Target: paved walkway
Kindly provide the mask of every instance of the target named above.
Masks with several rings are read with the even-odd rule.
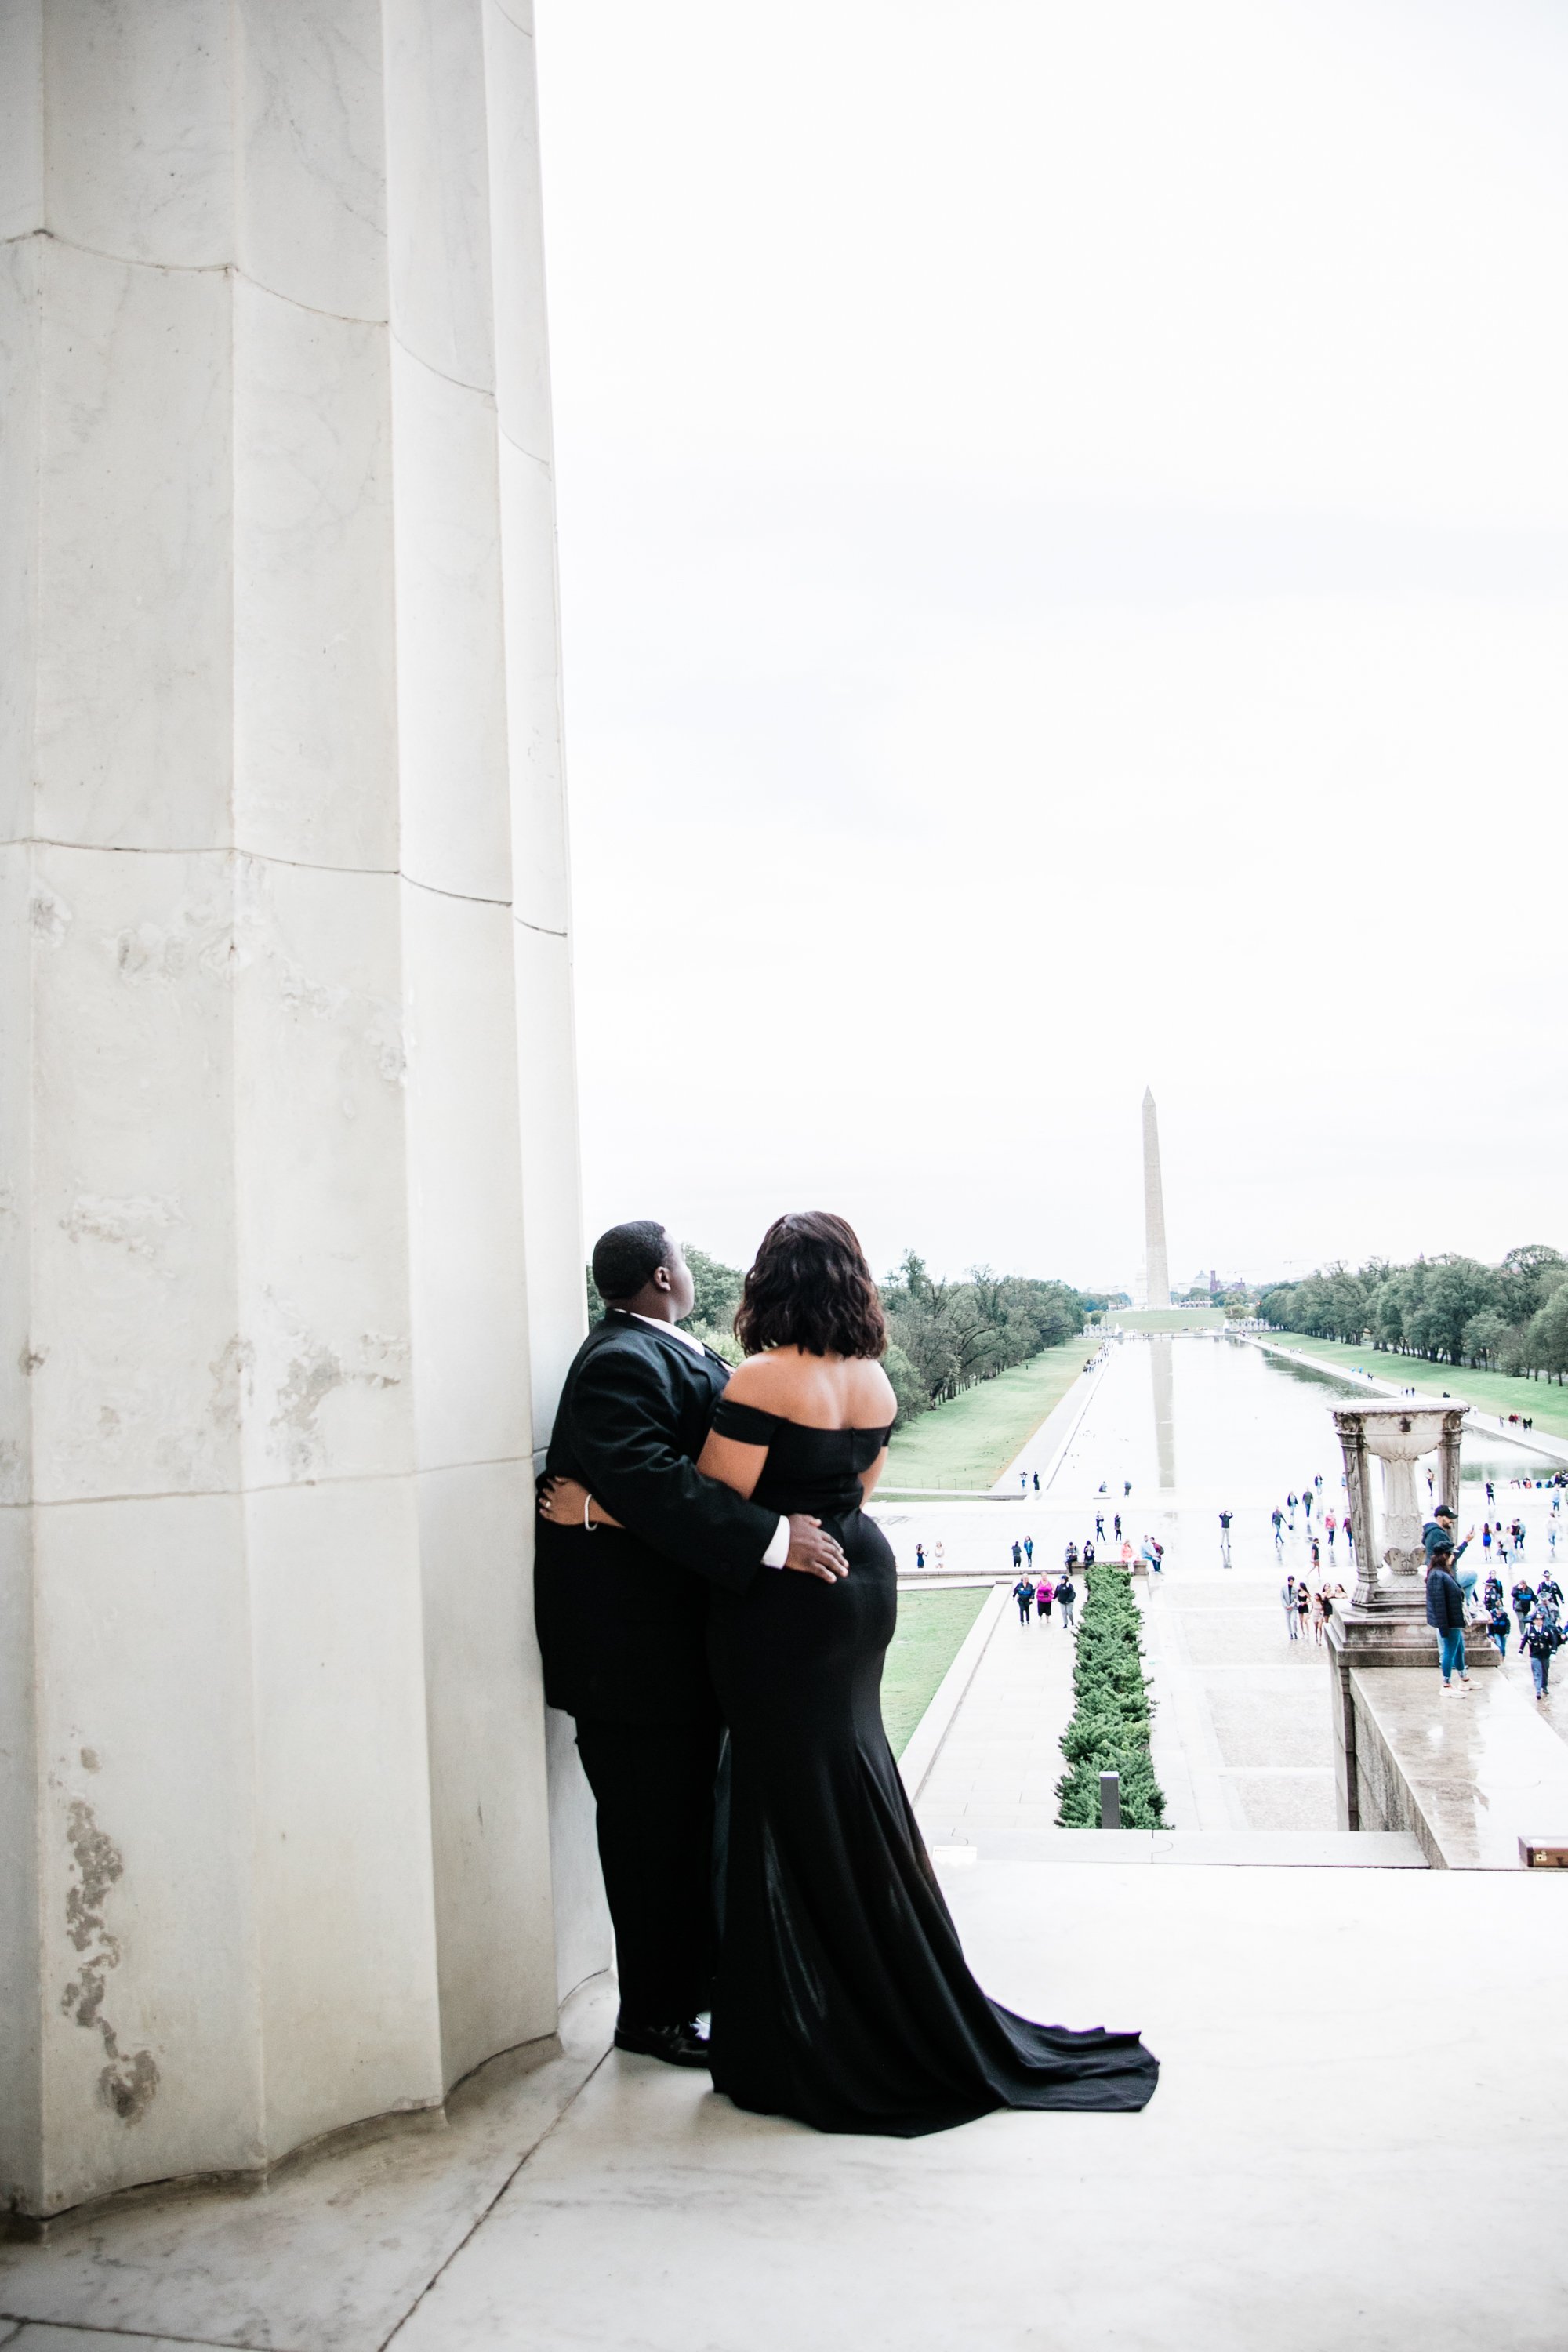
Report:
[[[1047,1831],[1056,1826],[1056,1785],[1065,1769],[1058,1744],[1070,1715],[1073,1644],[1057,1611],[1043,1627],[1036,1618],[1022,1626],[1011,1600],[996,1626],[920,1794],[916,1811],[928,1843],[934,1848],[965,1846],[983,1850],[994,1832]]]

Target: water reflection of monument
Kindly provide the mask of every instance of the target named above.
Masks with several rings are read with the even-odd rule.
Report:
[[[1173,1337],[1169,1334],[1152,1334],[1149,1340],[1159,1486],[1168,1490],[1175,1486],[1175,1447],[1173,1416]]]
[[[1162,1187],[1157,1114],[1152,1089],[1146,1088],[1142,1107],[1142,1127],[1145,1230],[1146,1306],[1152,1308],[1168,1307],[1171,1302]]]

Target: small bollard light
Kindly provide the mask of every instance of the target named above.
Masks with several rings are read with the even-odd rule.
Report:
[[[1103,1771],[1100,1776],[1100,1828],[1105,1829],[1118,1829],[1121,1826],[1121,1787],[1119,1770]]]

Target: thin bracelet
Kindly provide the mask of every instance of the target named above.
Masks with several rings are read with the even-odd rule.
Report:
[[[584,1511],[584,1530],[591,1534],[596,1531],[596,1525],[589,1518],[593,1499],[589,1493],[585,1497]]]

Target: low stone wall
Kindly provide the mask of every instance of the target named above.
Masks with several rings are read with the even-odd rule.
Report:
[[[1468,1691],[1444,1696],[1439,1676],[1400,1668],[1350,1668],[1347,1675],[1353,1790],[1342,1789],[1342,1820],[1347,1795],[1353,1800],[1352,1827],[1364,1831],[1403,1831],[1415,1836],[1433,1868],[1519,1869],[1521,1836],[1542,1840],[1568,1834],[1568,1748],[1536,1713],[1531,1701],[1500,1673],[1477,1679]],[[1341,1740],[1342,1775],[1348,1759]],[[1336,1725],[1342,1721],[1336,1693]]]

